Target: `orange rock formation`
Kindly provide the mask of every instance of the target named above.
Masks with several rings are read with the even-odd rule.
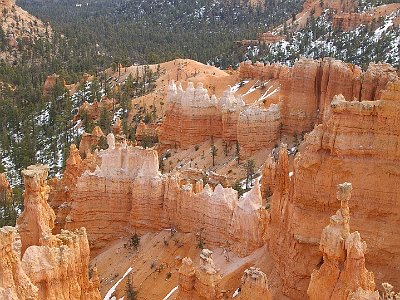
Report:
[[[330,219],[330,224],[323,229],[320,245],[320,249],[323,254],[323,263],[319,270],[314,270],[311,276],[311,280],[307,292],[310,300],[325,299],[348,299],[357,292],[358,294],[362,293],[370,299],[380,300],[378,292],[374,292],[375,286],[374,275],[365,268],[365,261],[366,243],[361,241],[360,235],[357,231],[350,234],[350,223],[349,202],[351,195],[352,186],[350,183],[338,184],[337,198],[341,203],[341,208]]]
[[[335,95],[342,94],[347,100],[376,100],[380,99],[381,93],[386,87],[387,83],[395,81],[398,77],[394,68],[387,64],[370,64],[367,71],[364,74],[359,67],[329,58],[318,60],[307,59],[301,58],[292,68],[276,65],[270,65],[243,63],[240,66],[240,74],[241,78],[256,78],[262,80],[274,78],[279,79],[281,87],[279,97],[279,101],[281,120],[283,132],[289,135],[299,134],[303,132],[308,132],[317,124],[321,122],[332,100]]]
[[[72,195],[74,195],[78,178],[87,170],[94,171],[98,163],[96,156],[88,152],[86,158],[82,159],[75,144],[70,145],[69,157],[66,162],[66,168],[61,180],[56,179],[52,179],[50,183],[51,189],[49,197],[51,207],[52,207],[56,214],[55,226],[54,231],[58,234],[61,229],[65,227],[65,217],[70,213]]]
[[[245,271],[241,281],[242,281],[241,290],[236,300],[245,300],[256,299],[271,300],[272,298],[268,285],[268,281],[266,275],[261,271],[257,268],[251,267]]]
[[[0,173],[0,201],[6,200],[10,200],[13,194],[12,190],[8,181],[4,173]]]
[[[22,267],[21,260],[21,243],[19,235],[15,227],[4,227],[0,229],[0,298],[6,300],[23,300],[38,299],[38,288],[34,286]]]
[[[265,147],[273,146],[279,136],[280,124],[280,111],[278,105],[272,105],[267,109],[262,108],[255,105],[246,107],[241,97],[236,98],[229,88],[219,100],[214,96],[210,98],[207,90],[200,85],[195,89],[190,83],[187,90],[183,91],[180,85],[178,89],[173,82],[169,87],[168,100],[168,104],[165,120],[159,130],[159,139],[162,144],[184,148],[203,142],[213,137],[218,137],[222,138],[227,142],[239,141],[240,145],[243,150],[241,154],[245,157]],[[257,138],[258,143],[254,143],[255,138]]]
[[[213,300],[222,299],[222,296],[220,286],[221,276],[215,266],[212,257],[213,252],[207,249],[203,249],[200,255],[200,263],[198,268],[194,268],[192,260],[188,257],[183,259],[181,268],[179,270],[179,275],[180,291],[177,299],[184,299]]]
[[[17,220],[18,230],[21,236],[22,244],[22,254],[24,254],[27,248],[33,245],[51,245],[52,232],[51,231],[54,226],[55,215],[47,201],[48,200],[49,188],[46,181],[48,174],[48,167],[44,165],[33,165],[22,171],[25,186],[24,201],[24,211]]]
[[[57,83],[57,81],[61,80],[59,75],[57,74],[52,74],[47,77],[43,87],[43,92],[42,90],[43,95],[51,95],[53,89]],[[66,84],[65,80],[62,80],[63,87],[66,87]]]
[[[279,161],[271,163],[267,169],[272,175],[268,181],[272,181],[271,220],[268,227],[269,249],[281,278],[284,293],[294,299],[306,298],[305,294],[311,273],[321,261],[318,236],[324,227],[323,220],[327,218],[336,186],[340,182],[351,181],[355,189],[350,205],[354,212],[351,224],[362,234],[369,246],[367,261],[368,268],[375,273],[375,280],[379,283],[386,281],[400,285],[397,268],[400,264],[398,248],[393,246],[394,239],[399,233],[397,210],[393,203],[398,193],[398,184],[400,177],[397,166],[400,156],[397,140],[399,135],[400,81],[387,84],[387,89],[381,92],[381,100],[369,101],[347,101],[341,95],[334,98],[322,123],[306,136],[304,145],[294,161],[294,171],[289,173],[287,152],[282,150],[279,155]]]
[[[207,90],[200,83],[195,89],[193,83],[189,83],[186,91],[183,91],[181,84],[177,87],[173,81],[168,88],[166,117],[159,131],[159,138],[161,143],[166,145],[177,146],[185,149],[191,146],[209,139],[212,137],[220,137],[227,138],[232,136],[229,131],[225,136],[223,130],[223,124],[222,115],[229,110],[235,110],[237,114],[244,105],[244,101],[240,98],[236,99],[230,90],[226,91],[219,101],[214,95],[210,97]],[[230,128],[237,128],[232,123],[227,130],[233,130]]]
[[[79,109],[78,113],[74,116],[74,120],[76,121],[80,119],[83,113],[86,113],[89,119],[94,120],[98,120],[100,116],[102,110],[104,107],[107,111],[111,111],[114,108],[115,104],[115,100],[113,99],[109,99],[105,97],[102,98],[100,102],[96,100],[92,103],[88,103],[86,100],[79,108]]]
[[[87,155],[93,151],[92,147],[98,145],[100,138],[105,138],[104,134],[99,126],[97,126],[93,129],[92,133],[86,133],[86,132],[82,135],[81,140],[79,146],[79,151],[80,155],[85,159]]]
[[[190,182],[178,175],[168,176],[162,176],[158,169],[158,158],[157,151],[130,147],[125,144],[116,144],[109,143],[109,149],[98,152],[101,159],[101,165],[93,172],[87,171],[77,179],[74,194],[70,203],[71,207],[70,212],[65,218],[66,228],[70,229],[86,227],[92,247],[98,249],[111,240],[131,234],[135,231],[140,232],[156,231],[167,228],[176,227],[179,231],[198,233],[200,228],[203,228],[203,237],[205,244],[213,246],[231,244],[234,251],[242,255],[247,255],[264,244],[264,238],[266,219],[266,212],[262,205],[260,189],[258,182],[253,190],[239,199],[236,191],[230,188],[224,188],[219,184],[213,191],[207,184],[203,190],[202,180]]]
[[[0,295],[2,299],[53,300],[60,299],[100,300],[99,285],[97,270],[93,270],[93,279],[89,280],[88,270],[89,262],[89,246],[85,229],[82,228],[74,232],[64,231],[57,235],[52,235],[51,231],[54,225],[55,214],[47,203],[49,189],[46,182],[48,167],[41,165],[27,167],[22,173],[26,187],[24,197],[25,210],[18,220],[17,229],[10,227],[0,228]],[[18,231],[21,237],[20,241]]]

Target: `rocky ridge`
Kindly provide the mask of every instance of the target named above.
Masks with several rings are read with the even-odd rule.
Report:
[[[1,260],[3,264],[0,273],[0,294],[3,299],[17,300],[26,299],[91,299],[100,299],[99,282],[95,268],[91,281],[88,276],[89,256],[89,247],[86,232],[84,228],[72,232],[64,231],[57,235],[52,235],[51,231],[54,226],[55,215],[47,202],[49,188],[46,182],[48,167],[41,165],[30,167],[22,172],[26,188],[24,196],[24,202],[25,210],[18,220],[18,228],[6,227],[0,229]]]
[[[271,160],[264,170],[267,176],[264,183],[268,185],[261,190],[272,190],[270,223],[268,227],[269,251],[276,263],[276,267],[279,271],[284,293],[295,300],[304,296],[312,270],[321,262],[321,256],[318,250],[318,234],[324,227],[322,220],[328,218],[329,208],[332,204],[332,197],[335,193],[335,185],[345,181],[352,182],[355,188],[350,207],[355,212],[352,219],[352,224],[363,236],[370,247],[366,263],[369,269],[375,273],[375,279],[378,283],[388,281],[398,285],[397,268],[400,264],[396,261],[397,249],[392,247],[397,226],[396,211],[393,205],[397,194],[396,185],[400,175],[393,167],[399,162],[399,149],[396,143],[399,135],[398,125],[399,95],[399,81],[388,83],[386,89],[380,92],[380,100],[368,101],[348,101],[341,95],[335,97],[326,111],[324,120],[305,136],[305,142],[294,161],[294,169],[290,172],[288,157],[285,150],[281,150],[278,161]],[[381,251],[389,254],[381,256]]]
[[[66,228],[71,229],[84,227],[88,230],[91,246],[96,249],[101,248],[105,243],[133,232],[141,232],[156,231],[173,227],[182,232],[202,233],[205,244],[212,246],[230,244],[233,251],[243,255],[247,255],[263,245],[266,217],[262,202],[260,188],[258,184],[242,198],[238,198],[237,192],[230,188],[225,188],[218,184],[214,190],[208,185],[203,188],[202,180],[188,181],[186,177],[161,175],[158,170],[158,156],[156,151],[115,143],[112,133],[108,137],[109,149],[98,152],[102,163],[93,173],[87,170],[77,179],[74,193],[70,202],[70,211],[64,220]]]

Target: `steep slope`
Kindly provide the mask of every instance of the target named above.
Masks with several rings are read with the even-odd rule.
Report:
[[[52,30],[48,23],[47,25],[39,19],[31,15],[20,7],[16,5],[15,0],[8,1],[3,1],[0,5],[1,14],[0,23],[0,59],[10,62],[18,62],[22,59],[30,59],[26,55],[26,51],[31,51],[38,44],[49,41],[52,36]]]
[[[277,61],[291,64],[301,56],[313,58],[320,58],[328,56],[365,67],[371,62],[386,62],[397,66],[399,62],[399,49],[400,37],[399,33],[400,3],[391,3],[373,7],[370,2],[359,2],[354,1],[340,2],[330,0],[326,1],[305,2],[303,11],[294,18],[286,22],[281,26],[274,29],[272,33],[285,39],[277,42],[272,41],[266,45],[260,46],[260,49],[249,51],[247,56],[253,59],[264,60],[273,62]]]

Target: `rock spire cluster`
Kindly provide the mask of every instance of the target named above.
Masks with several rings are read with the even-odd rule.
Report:
[[[54,226],[55,214],[47,203],[49,188],[46,181],[48,173],[48,167],[43,165],[35,165],[22,171],[25,185],[24,202],[25,210],[17,221],[17,228],[5,227],[0,229],[0,295],[2,299],[13,300],[42,300],[70,299],[83,300],[100,300],[99,285],[99,280],[97,276],[97,271],[94,267],[92,279],[88,277],[90,252],[86,232],[84,228],[73,231],[63,231],[59,234],[53,236],[52,231]]]

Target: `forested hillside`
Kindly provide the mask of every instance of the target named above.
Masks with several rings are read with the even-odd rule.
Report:
[[[257,5],[250,5],[249,1],[235,0],[227,1],[205,0],[192,1],[176,0],[150,0],[146,1],[138,0],[127,1],[123,0],[91,0],[82,2],[69,0],[59,1],[22,0],[18,2],[26,9],[41,18],[51,23],[56,29],[65,32],[66,36],[73,39],[79,44],[97,44],[100,51],[104,51],[114,57],[140,63],[156,63],[176,58],[190,58],[198,61],[215,63],[225,67],[229,64],[236,64],[240,59],[240,54],[234,46],[234,41],[246,38],[255,38],[257,34],[280,23],[301,9],[303,0],[270,0],[262,1]]]

